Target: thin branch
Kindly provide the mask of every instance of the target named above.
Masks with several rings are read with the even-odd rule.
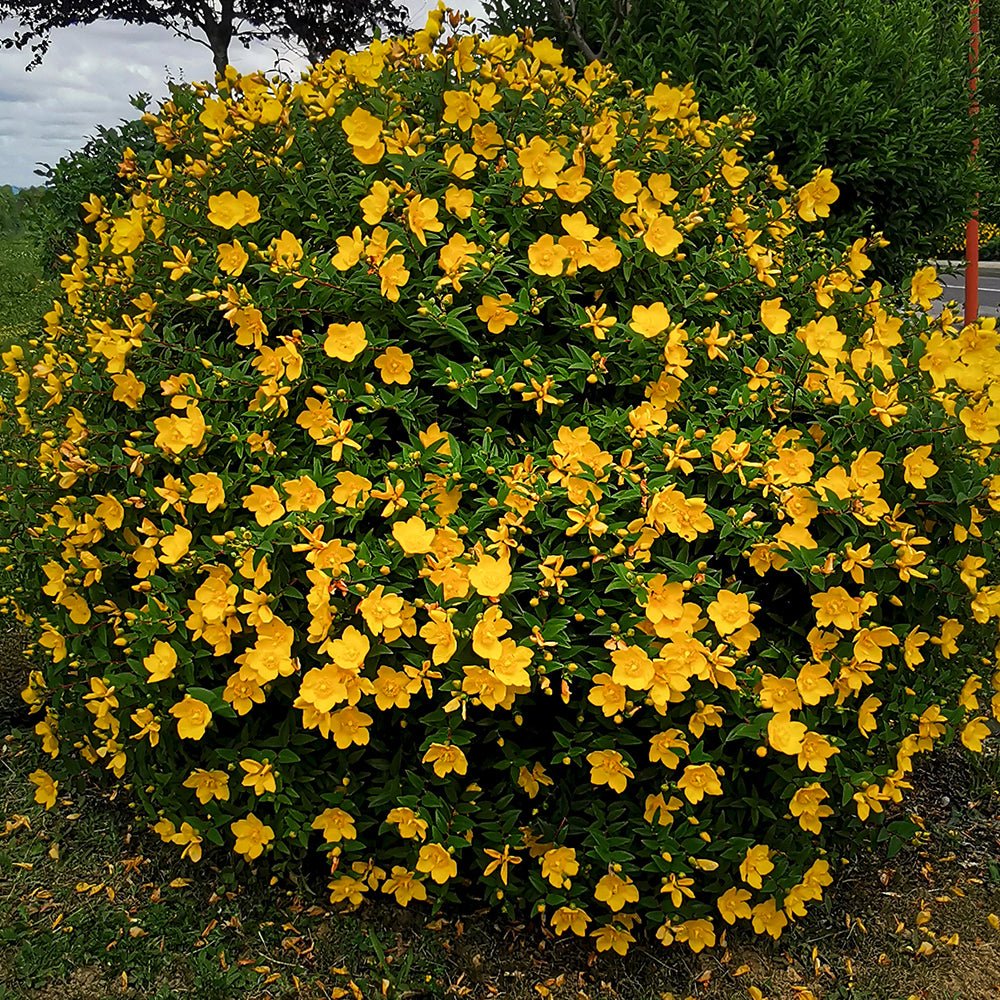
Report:
[[[569,16],[559,0],[547,0],[547,4],[552,15],[558,22],[561,28],[567,32],[586,59],[591,62],[600,61],[601,55],[595,52],[582,35],[576,21],[576,10],[574,5],[573,16]]]

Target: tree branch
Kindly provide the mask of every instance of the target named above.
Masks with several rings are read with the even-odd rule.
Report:
[[[563,30],[567,32],[574,43],[589,62],[601,61],[601,55],[592,48],[580,32],[576,19],[576,9],[574,4],[571,17],[566,11],[560,0],[547,0],[547,5],[552,15]]]

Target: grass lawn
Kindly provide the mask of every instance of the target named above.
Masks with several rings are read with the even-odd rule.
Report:
[[[182,861],[153,834],[132,825],[126,803],[109,799],[97,785],[71,789],[48,814],[32,802],[27,775],[43,762],[27,720],[0,719],[0,1000],[101,1000],[105,998],[227,1000],[238,998],[502,998],[512,1000],[660,1000],[673,997],[823,1000],[985,1000],[1000,994],[1000,890],[1000,758],[995,747],[981,763],[947,750],[924,764],[913,780],[918,791],[905,805],[920,815],[927,831],[895,857],[864,852],[843,869],[825,901],[776,944],[738,929],[718,949],[698,955],[641,940],[626,958],[595,954],[588,942],[550,936],[536,925],[499,922],[489,911],[429,911],[375,902],[352,914],[329,910],[322,871],[304,871],[295,879],[270,885],[266,876],[214,853],[197,867]],[[31,246],[12,243],[0,248],[0,349],[33,335],[53,288],[36,273]],[[17,446],[10,426],[0,429],[0,447]]]

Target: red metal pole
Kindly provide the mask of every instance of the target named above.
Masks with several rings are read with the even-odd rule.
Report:
[[[966,256],[967,262],[965,288],[965,312],[964,321],[966,325],[976,322],[978,315],[979,254],[978,194],[966,230]],[[980,7],[979,0],[970,0],[970,47],[969,51],[970,73],[970,102],[969,111],[974,121],[979,109],[978,94],[979,47],[980,39]],[[974,132],[972,151],[973,160],[977,158],[979,142],[978,133]]]

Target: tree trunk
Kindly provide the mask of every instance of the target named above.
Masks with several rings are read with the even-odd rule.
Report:
[[[218,21],[212,20],[207,20],[203,27],[212,52],[215,71],[218,77],[224,77],[229,62],[228,53],[232,41],[234,30],[234,0],[223,0]]]

